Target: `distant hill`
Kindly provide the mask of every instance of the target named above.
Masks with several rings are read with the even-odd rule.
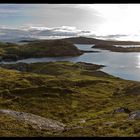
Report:
[[[71,37],[73,38],[68,38],[62,39],[62,40],[71,42],[75,44],[101,44],[116,45],[140,45],[140,42],[128,41],[117,41],[113,40],[115,41],[105,40],[97,39],[93,38],[81,37]]]
[[[105,40],[92,38],[84,37],[72,37],[70,38],[56,39],[52,39],[55,40],[60,40],[70,42],[74,44],[101,44],[116,45],[140,45],[140,40],[139,42],[137,41],[138,42],[134,41],[117,41],[113,40],[115,41]],[[18,42],[26,42],[26,43],[30,42],[34,42],[41,41],[41,39],[35,39],[37,40],[33,39],[30,39],[32,40],[28,39],[29,40],[24,39],[25,40],[21,40]],[[45,39],[42,41],[48,40],[50,39]]]

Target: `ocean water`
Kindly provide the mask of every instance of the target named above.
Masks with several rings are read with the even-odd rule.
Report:
[[[105,65],[107,67],[102,68],[101,70],[115,76],[125,79],[131,80],[140,81],[140,52],[133,52],[125,53],[117,52],[113,52],[106,50],[105,50],[90,48],[95,45],[83,44],[75,44],[79,49],[84,50],[91,50],[98,51],[100,52],[86,53],[85,53],[82,55],[74,57],[53,57],[37,58],[33,58],[25,59],[14,62],[2,62],[6,64],[13,63],[23,62],[26,63],[33,63],[38,62],[63,61],[81,62],[85,62],[89,63]],[[124,45],[122,46],[126,47],[133,46],[131,45]],[[133,45],[135,47],[139,45]]]

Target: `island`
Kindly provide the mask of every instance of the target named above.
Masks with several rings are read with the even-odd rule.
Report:
[[[98,49],[102,49],[107,50],[114,52],[140,52],[140,47],[125,47],[127,48],[121,47],[117,47],[113,45],[103,44],[95,44],[92,48]]]
[[[94,38],[86,37],[81,37],[83,36],[79,37],[73,37],[61,39],[61,40],[73,43],[74,44],[101,44],[116,45],[140,45],[140,42],[138,41],[125,41],[111,40],[106,40]]]
[[[84,53],[96,53],[101,51],[88,50],[86,51],[83,50],[79,50],[75,45],[76,44],[93,44],[95,45],[91,48],[97,49],[101,49],[108,50],[115,52],[140,52],[140,47],[129,47],[125,48],[120,46],[121,47],[117,47],[114,45],[140,45],[140,42],[132,41],[124,41],[108,40],[104,40],[92,38],[84,37],[73,37],[69,38],[60,39],[48,40],[23,40],[19,42],[22,42],[26,44],[21,45],[9,43],[8,44],[9,47],[0,47],[0,52],[1,60],[6,61],[15,61],[21,59],[29,58],[50,57],[69,56],[76,56],[80,55]]]
[[[43,41],[39,40],[41,41],[32,42],[22,45],[15,44],[11,43],[1,43],[0,46],[0,53],[1,61],[13,61],[21,59],[30,58],[48,57],[52,57],[69,56],[76,56],[80,55],[84,53],[84,51],[80,50],[73,44],[72,43],[60,40],[47,40]],[[86,52],[88,52],[87,50]],[[90,50],[89,52],[91,52]],[[92,52],[94,52],[93,50]]]

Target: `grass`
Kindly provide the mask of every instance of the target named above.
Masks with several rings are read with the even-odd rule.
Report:
[[[76,46],[71,43],[65,41],[59,40],[47,40],[45,41],[41,41],[33,42],[23,45],[14,44],[10,43],[1,43],[0,46],[0,56],[4,61],[8,59],[12,60],[16,60],[20,59],[37,57],[51,57],[68,56],[75,56],[83,54],[83,52],[79,50]]]
[[[20,64],[3,66],[0,70],[0,109],[12,109],[16,111],[23,111],[36,114],[40,116],[57,120],[67,125],[70,129],[66,131],[59,133],[44,131],[37,130],[28,125],[21,122],[15,120],[7,116],[0,115],[1,128],[0,132],[1,136],[139,136],[140,131],[139,126],[140,125],[139,120],[133,121],[128,121],[128,114],[123,113],[117,114],[112,115],[113,110],[117,108],[122,106],[127,107],[132,111],[139,110],[140,108],[139,106],[140,96],[138,93],[138,88],[140,85],[140,83],[126,80],[123,80],[101,72],[99,70],[102,66],[86,64],[86,63],[58,62],[50,62],[46,63],[24,64],[21,65],[28,68],[21,72],[17,70]],[[106,125],[106,122],[115,122],[111,125]],[[100,72],[96,75],[97,70]]]

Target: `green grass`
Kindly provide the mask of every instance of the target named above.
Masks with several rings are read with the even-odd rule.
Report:
[[[50,57],[67,56],[77,56],[83,54],[83,52],[79,50],[76,46],[71,43],[65,41],[59,40],[48,40],[44,41],[41,41],[33,42],[23,45],[14,44],[10,43],[8,44],[4,43],[0,43],[0,55],[4,60],[7,59],[11,59],[11,60],[15,58],[16,59],[20,59],[37,57]]]
[[[64,123],[71,129],[62,133],[58,133],[36,130],[30,126],[27,125],[7,116],[0,115],[1,128],[0,135],[3,136],[139,136],[140,131],[139,126],[140,125],[139,120],[135,121],[128,121],[128,114],[123,113],[112,115],[113,110],[120,106],[127,107],[133,111],[140,109],[139,105],[140,97],[138,93],[138,88],[135,88],[140,86],[140,83],[131,81],[123,80],[104,73],[98,73],[96,77],[96,70],[103,66],[91,65],[83,63],[61,62],[50,62],[48,63],[40,63],[24,65],[28,67],[28,71],[20,72],[16,70],[19,64],[6,66],[0,69],[0,109],[12,109],[18,111],[23,111],[36,114],[40,116],[57,120]],[[115,122],[111,126],[104,124],[107,122]],[[13,70],[8,70],[12,67]],[[129,88],[132,92],[129,92]],[[137,94],[134,94],[136,90]],[[80,126],[81,128],[76,127]]]

